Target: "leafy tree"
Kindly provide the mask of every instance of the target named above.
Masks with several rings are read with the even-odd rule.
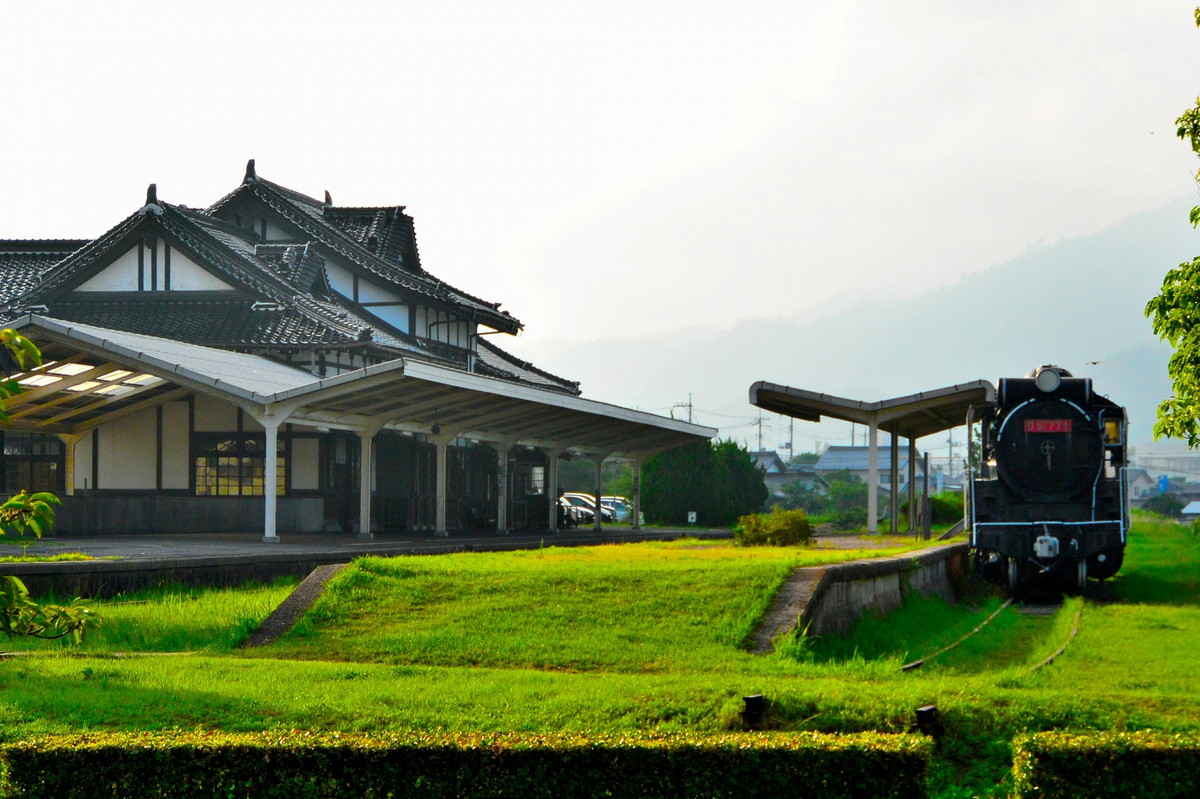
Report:
[[[810,464],[814,464],[821,458],[819,453],[810,451],[797,453],[789,459],[789,465]]]
[[[829,500],[826,494],[814,487],[808,487],[801,479],[785,484],[782,488],[784,496],[779,505],[786,510],[802,510],[811,516],[821,515],[827,512],[829,505]]]
[[[1171,344],[1175,351],[1169,362],[1168,371],[1172,381],[1173,395],[1160,404],[1154,429],[1155,437],[1168,436],[1186,440],[1190,449],[1200,445],[1200,256],[1171,270],[1165,276],[1160,293],[1147,304],[1145,312],[1151,319],[1154,332]],[[1178,138],[1189,141],[1192,150],[1200,158],[1200,96],[1195,105],[1185,110],[1176,121]],[[1193,227],[1200,226],[1200,205],[1191,209],[1190,218]],[[1200,28],[1200,7],[1194,11],[1195,24]]]
[[[24,583],[15,576],[0,576],[0,629],[9,636],[24,636],[52,639],[69,637],[79,642],[86,627],[95,622],[95,617],[77,597],[70,605],[40,604],[32,599]],[[30,532],[38,538],[52,526],[54,519],[54,507],[62,503],[54,494],[42,492],[33,494],[23,490],[0,505],[0,534],[22,536]],[[11,329],[0,330],[0,342],[20,369],[41,365],[41,354],[33,343]],[[0,381],[0,423],[7,424],[10,418],[3,406],[4,401],[22,392],[17,380],[9,378]]]
[[[647,461],[642,470],[642,507],[649,522],[657,524],[685,524],[689,512],[696,511],[698,523],[707,526],[730,526],[741,516],[756,512],[761,508],[768,495],[762,472],[746,449],[731,441],[702,442],[661,453]]]

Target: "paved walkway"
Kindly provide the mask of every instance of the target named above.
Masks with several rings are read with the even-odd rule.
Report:
[[[610,526],[596,532],[591,528],[501,535],[494,533],[453,534],[447,537],[437,537],[430,533],[377,533],[373,539],[362,539],[352,535],[328,533],[280,533],[278,543],[264,543],[261,533],[203,533],[176,535],[50,536],[36,541],[27,548],[30,556],[81,552],[93,557],[145,561],[168,561],[259,558],[266,560],[313,555],[324,559],[335,555],[348,560],[361,555],[431,554],[467,551],[498,551],[555,546],[568,546],[655,540],[671,540],[686,536],[705,538],[732,538],[732,531],[689,528],[646,528],[636,531],[628,527]],[[13,545],[0,549],[0,554],[20,555],[20,547]]]

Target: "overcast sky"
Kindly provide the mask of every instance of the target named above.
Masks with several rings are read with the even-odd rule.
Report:
[[[1,13],[0,238],[94,237],[141,206],[150,181],[165,201],[204,207],[239,184],[248,157],[264,177],[319,198],[327,188],[341,205],[405,205],[416,220],[423,265],[436,276],[506,308],[527,324],[526,339],[512,347],[535,361],[538,346],[605,333],[631,334],[831,308],[857,296],[909,295],[1065,237],[1093,232],[1194,191],[1194,157],[1174,135],[1174,119],[1200,91],[1200,33],[1192,25],[1193,0],[1010,0],[998,3],[928,0],[745,2],[318,2],[254,3],[6,3]]]

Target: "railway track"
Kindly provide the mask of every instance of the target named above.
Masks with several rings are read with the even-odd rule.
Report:
[[[953,642],[902,666],[900,671],[907,672],[919,670],[929,661],[957,648],[983,630],[1006,611],[1011,611],[1022,615],[1051,617],[1063,608],[1061,599],[1056,602],[1043,601],[1016,605],[1011,597],[970,631]],[[1078,634],[1082,619],[1082,607],[1075,614],[1071,630],[1061,646],[1045,659],[1029,668],[1027,672],[1033,672],[1050,664],[1067,650],[1071,642]]]

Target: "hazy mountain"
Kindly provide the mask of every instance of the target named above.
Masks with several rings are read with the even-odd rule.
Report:
[[[1097,390],[1130,408],[1133,441],[1150,441],[1154,407],[1170,390],[1164,367],[1171,351],[1154,337],[1142,310],[1167,269],[1200,253],[1200,237],[1187,225],[1188,202],[1181,201],[1125,221],[1102,232],[1034,249],[1019,258],[978,271],[953,284],[889,303],[849,301],[837,310],[744,322],[727,329],[697,326],[663,335],[634,337],[598,336],[590,341],[546,343],[521,355],[558,374],[582,381],[585,396],[661,412],[692,397],[697,422],[723,428],[723,434],[748,439],[746,422],[757,413],[747,402],[748,387],[757,379],[866,400],[876,400],[980,378],[1021,375],[1040,363],[1055,363],[1095,380]],[[720,286],[712,286],[713,307],[703,311],[706,318],[719,318]]]

